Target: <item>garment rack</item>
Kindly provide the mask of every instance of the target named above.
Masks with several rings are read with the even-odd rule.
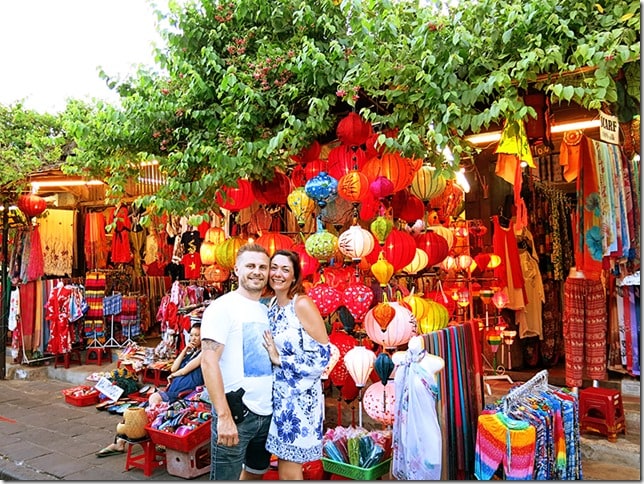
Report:
[[[504,413],[506,413],[512,405],[519,399],[523,398],[526,394],[533,393],[536,389],[547,390],[548,388],[548,370],[544,369],[536,374],[531,379],[517,387],[511,388],[506,396],[502,397],[501,401]]]

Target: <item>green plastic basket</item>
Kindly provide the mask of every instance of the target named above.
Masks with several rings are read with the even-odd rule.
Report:
[[[374,480],[389,472],[391,458],[389,458],[380,463],[375,466],[368,468],[363,468],[346,463],[336,461],[326,458],[322,458],[323,466],[325,471],[354,480]]]

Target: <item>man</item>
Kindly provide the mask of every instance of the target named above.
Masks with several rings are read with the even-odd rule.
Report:
[[[240,284],[237,289],[214,300],[205,310],[202,319],[202,367],[204,379],[213,407],[210,479],[215,480],[260,480],[270,466],[270,454],[265,448],[272,412],[272,365],[267,352],[263,347],[263,334],[269,327],[267,307],[259,301],[268,279],[270,259],[266,249],[256,244],[247,244],[238,250],[234,271]],[[243,393],[241,401],[233,399],[233,392]]]

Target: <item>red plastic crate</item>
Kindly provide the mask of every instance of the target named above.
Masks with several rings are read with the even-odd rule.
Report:
[[[66,403],[76,406],[87,406],[97,404],[99,401],[99,393],[95,388],[84,385],[78,386],[62,390]]]
[[[145,428],[150,436],[151,440],[156,444],[165,446],[166,448],[175,450],[186,453],[191,451],[197,446],[211,438],[211,420],[208,420],[190,432],[183,436],[178,436],[173,432],[167,432],[155,429],[148,425]]]

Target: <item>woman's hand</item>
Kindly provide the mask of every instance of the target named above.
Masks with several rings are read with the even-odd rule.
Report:
[[[281,363],[280,358],[278,353],[273,339],[270,330],[266,330],[263,335],[264,341],[263,345],[266,349],[268,351],[269,357],[272,363],[277,366],[280,366]]]

